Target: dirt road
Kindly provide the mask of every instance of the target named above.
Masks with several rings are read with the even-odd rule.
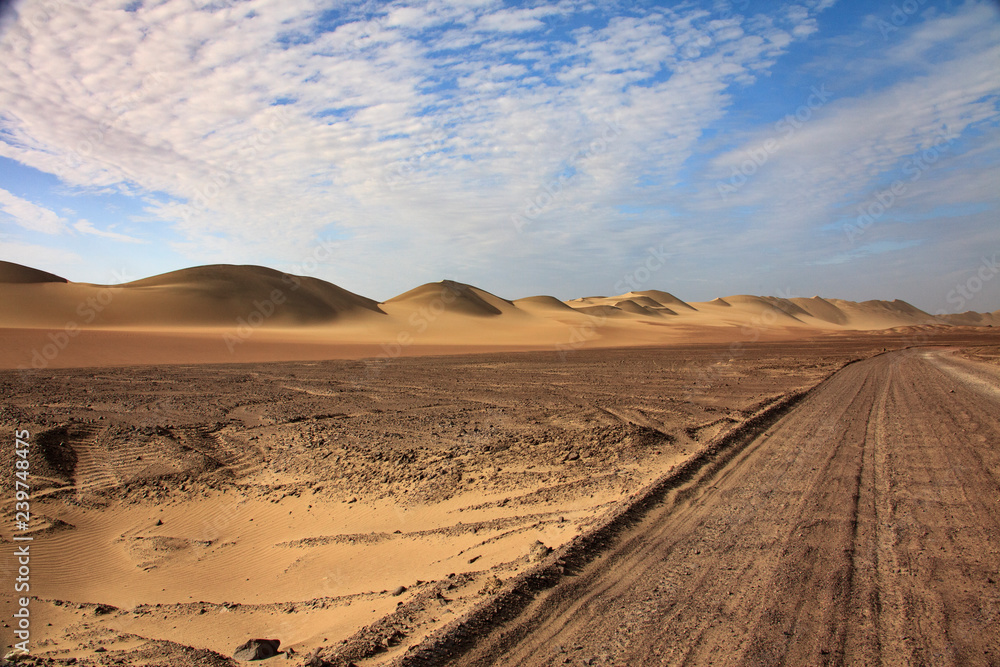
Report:
[[[1000,665],[1000,377],[997,367],[965,360],[947,350],[903,350],[849,365],[820,385],[784,417],[718,471],[692,480],[679,496],[676,490],[601,555],[539,596],[514,620],[494,628],[451,663],[463,665],[824,665],[987,665]]]

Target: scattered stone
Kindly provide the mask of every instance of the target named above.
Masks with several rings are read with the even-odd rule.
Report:
[[[95,650],[94,652],[97,653],[103,653],[108,652],[106,648],[102,646],[98,646]]]
[[[540,541],[536,540],[533,544],[529,546],[528,553],[528,558],[529,562],[538,562],[544,559],[553,550]]]
[[[250,639],[235,650],[232,656],[238,660],[249,661],[266,659],[277,655],[280,644],[280,640],[272,639]]]
[[[162,526],[163,524],[163,523],[162,519],[158,519],[154,525],[158,526]]]
[[[487,580],[479,591],[479,595],[491,595],[499,591],[503,585],[503,581],[494,575]]]
[[[408,589],[404,586],[400,585],[393,589],[392,594],[394,596],[398,596],[405,592]]]
[[[94,610],[94,615],[104,615],[109,614],[117,610],[117,608],[110,605],[104,604],[98,604]]]
[[[575,450],[570,452],[565,456],[563,460],[568,462],[569,461],[574,461],[579,459],[580,455],[578,451]]]

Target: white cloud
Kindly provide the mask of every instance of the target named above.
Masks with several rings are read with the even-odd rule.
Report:
[[[84,219],[81,219],[73,224],[73,228],[80,233],[92,235],[117,241],[127,243],[148,243],[146,241],[112,231],[98,229],[90,222]]]
[[[918,185],[908,187],[908,197],[927,188],[937,179],[953,176],[943,165],[959,166],[965,158],[958,157],[958,138],[981,132],[996,121],[1000,86],[991,64],[1000,60],[1000,44],[983,40],[981,32],[991,29],[980,20],[945,19],[951,28],[943,32],[932,27],[913,31],[911,39],[923,43],[931,34],[947,34],[948,43],[956,39],[964,46],[950,58],[911,62],[922,71],[876,91],[852,96],[820,82],[802,91],[802,107],[788,109],[788,114],[800,113],[799,119],[763,128],[738,147],[713,158],[709,173],[716,187],[704,189],[704,206],[707,210],[727,210],[740,205],[759,208],[757,229],[814,228],[837,218],[845,201],[859,204],[893,178],[914,179]],[[987,186],[981,177],[982,164],[959,177],[968,181],[963,189],[966,203],[995,200],[995,188]],[[831,101],[808,108],[814,90],[828,90]],[[997,133],[991,131],[976,141],[988,141],[989,150],[1000,150]],[[895,50],[909,54],[927,52],[929,45],[912,50],[906,42]],[[974,193],[967,186],[973,183],[981,184]],[[970,15],[979,14],[978,8],[969,8]],[[720,199],[720,182],[726,197]],[[902,176],[892,174],[902,168]],[[737,174],[742,168],[745,180]],[[965,32],[954,30],[961,25]]]
[[[67,229],[65,220],[53,211],[17,196],[4,189],[0,188],[0,210],[12,219],[14,223],[27,230],[52,235],[62,234]]]
[[[476,23],[476,29],[485,32],[524,32],[534,30],[545,26],[540,17],[546,13],[542,7],[535,9],[514,9],[502,10],[482,15]]]
[[[764,76],[789,45],[816,30],[815,11],[833,3],[815,0],[772,19],[761,15],[725,17],[695,8],[636,11],[570,34],[551,31],[576,9],[568,3],[513,10],[498,2],[415,2],[378,7],[366,14],[357,3],[258,0],[193,10],[188,2],[168,0],[127,13],[112,1],[77,5],[39,27],[21,23],[9,29],[0,47],[0,154],[84,188],[113,187],[160,196],[149,210],[181,236],[177,246],[194,261],[240,256],[295,263],[308,256],[316,236],[347,238],[330,280],[368,274],[388,253],[402,277],[386,272],[356,287],[365,293],[490,259],[498,272],[505,270],[500,259],[565,254],[567,267],[617,233],[620,206],[665,206],[705,133],[732,105],[733,90]],[[908,139],[890,131],[895,122],[872,114],[890,107],[884,99],[877,108],[845,105],[837,122],[812,124],[784,147],[775,174],[798,173],[818,151],[829,151],[830,193],[840,186],[836,173],[854,162],[841,148],[843,133],[859,122],[861,142],[873,141],[873,167]],[[519,237],[510,220],[561,174],[572,173],[555,198]],[[348,16],[335,30],[317,33],[317,17],[333,6]],[[776,192],[763,173],[743,198]],[[663,234],[676,234],[678,244],[694,243],[664,215]],[[628,237],[629,247],[658,232],[651,223]],[[122,236],[87,224],[80,232]],[[714,163],[721,174],[729,164],[724,156]]]
[[[86,264],[81,256],[71,251],[42,245],[6,240],[0,246],[0,259],[50,272],[56,275],[72,279],[69,274],[74,269],[84,268]]]

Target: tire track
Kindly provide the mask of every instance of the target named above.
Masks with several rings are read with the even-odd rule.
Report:
[[[101,432],[99,428],[86,425],[79,425],[68,432],[69,443],[76,455],[77,459],[73,474],[74,492],[77,502],[89,495],[120,486],[120,479],[107,457],[101,450],[98,440]]]
[[[1000,663],[1000,599],[995,582],[1000,578],[1000,522],[996,510],[1000,464],[1000,406],[993,393],[938,366],[938,353],[909,349],[849,365],[820,385],[768,431],[693,475],[687,486],[663,496],[643,518],[609,539],[603,552],[528,599],[519,616],[485,627],[481,636],[448,645],[438,636],[435,650],[415,650],[397,664],[514,665],[685,665],[996,664]]]
[[[218,469],[224,469],[237,478],[252,474],[258,470],[263,458],[248,445],[241,447],[236,447],[230,444],[218,433],[205,425],[200,425],[195,427],[176,429],[177,436],[182,444],[199,453],[216,465]]]

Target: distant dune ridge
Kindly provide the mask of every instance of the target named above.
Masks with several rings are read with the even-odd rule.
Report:
[[[967,311],[963,313],[938,316],[944,321],[949,324],[956,326],[1000,326],[1000,310],[989,313],[982,313],[971,311]]]
[[[484,317],[497,316],[516,308],[513,303],[478,288],[451,280],[446,280],[436,283],[430,283],[422,285],[390,299],[384,303],[389,304],[424,308],[431,312],[439,310],[476,317]]]
[[[239,361],[248,353],[254,358],[297,359],[309,345],[309,358],[336,356],[399,356],[403,354],[460,352],[475,349],[557,349],[563,353],[584,347],[793,338],[836,331],[872,331],[915,326],[1000,326],[1000,312],[934,316],[901,300],[855,302],[838,299],[736,295],[690,304],[667,292],[651,289],[610,296],[588,296],[564,302],[546,294],[510,300],[473,286],[449,280],[422,285],[380,303],[317,278],[290,275],[262,266],[210,265],[180,270],[118,285],[74,283],[53,274],[9,262],[0,262],[0,330],[7,343],[0,366],[22,366],[26,356],[34,360],[33,366],[87,363],[82,343],[70,356],[60,354],[80,332],[119,332],[114,345],[134,348],[132,355],[110,348],[95,357],[97,364],[112,359],[171,361],[171,354],[152,355],[139,333],[170,333],[185,351],[178,359]],[[87,334],[88,346],[100,345],[96,334]]]
[[[211,265],[185,269],[117,285],[98,285],[68,282],[46,273],[4,262],[0,264],[0,277],[14,277],[0,283],[3,299],[0,309],[0,321],[4,327],[61,327],[72,320],[82,326],[105,327],[224,327],[234,324],[239,318],[262,317],[269,326],[296,326],[325,323],[361,315],[382,314],[376,302],[315,278],[293,276],[260,266]]]
[[[0,261],[0,283],[44,283],[51,282],[64,283],[68,282],[66,279],[46,272],[6,261]]]

